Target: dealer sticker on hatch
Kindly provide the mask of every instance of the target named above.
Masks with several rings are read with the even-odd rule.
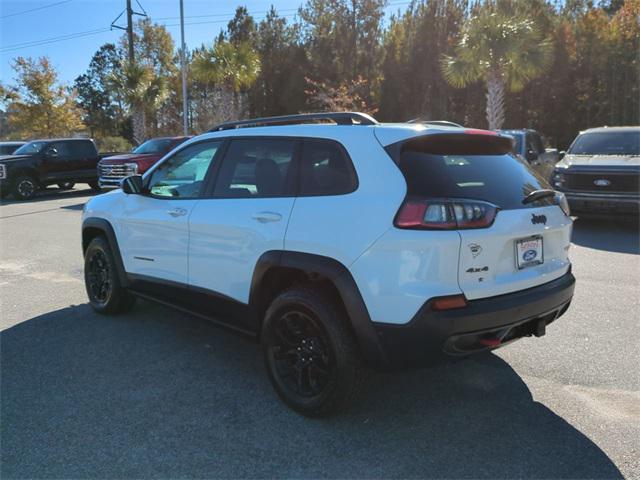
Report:
[[[516,241],[516,255],[518,268],[521,269],[535,265],[541,264],[544,262],[543,251],[543,239],[541,236],[537,236]]]

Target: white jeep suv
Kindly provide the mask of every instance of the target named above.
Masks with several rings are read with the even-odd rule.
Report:
[[[94,198],[84,207],[82,231],[86,286],[91,305],[99,313],[112,314],[128,310],[136,297],[154,300],[206,318],[261,340],[267,371],[278,395],[292,408],[307,415],[323,415],[345,406],[356,394],[368,369],[414,368],[471,353],[493,349],[525,336],[543,336],[546,326],[563,314],[571,302],[575,282],[568,257],[572,225],[565,199],[511,152],[511,138],[493,132],[426,124],[381,124],[361,113],[329,113],[267,118],[224,124],[175,148],[143,176],[127,177],[120,189]]]

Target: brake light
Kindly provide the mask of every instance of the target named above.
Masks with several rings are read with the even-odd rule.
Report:
[[[498,207],[487,202],[475,200],[459,199],[408,199],[403,204],[397,214],[394,224],[397,228],[410,229],[442,230],[486,228],[492,225],[498,212]]]
[[[479,135],[498,136],[498,133],[494,131],[489,130],[477,129],[465,129],[464,132],[466,134]]]

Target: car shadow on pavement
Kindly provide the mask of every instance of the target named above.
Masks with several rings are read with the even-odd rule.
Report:
[[[361,401],[345,414],[322,420],[304,418],[287,409],[277,398],[267,380],[257,345],[198,319],[141,301],[130,314],[117,317],[98,316],[86,305],[73,306],[33,318],[0,333],[1,361],[1,478],[172,478],[183,477],[272,478],[463,478],[621,478],[621,474],[603,451],[575,428],[533,398],[526,385],[507,363],[493,355],[421,371],[374,375]]]
[[[574,226],[572,236],[572,243],[589,248],[620,253],[640,254],[640,230],[637,222],[632,221],[615,219],[585,218],[579,218],[574,221]]]

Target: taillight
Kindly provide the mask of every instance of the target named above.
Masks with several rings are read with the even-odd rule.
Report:
[[[561,192],[556,192],[556,194],[554,200],[556,204],[560,207],[564,214],[568,217],[570,217],[571,213],[570,212],[570,207],[565,195]]]
[[[394,224],[397,228],[412,229],[463,229],[486,228],[492,225],[498,212],[498,207],[490,203],[478,200],[458,199],[407,199],[401,207],[396,216]]]

